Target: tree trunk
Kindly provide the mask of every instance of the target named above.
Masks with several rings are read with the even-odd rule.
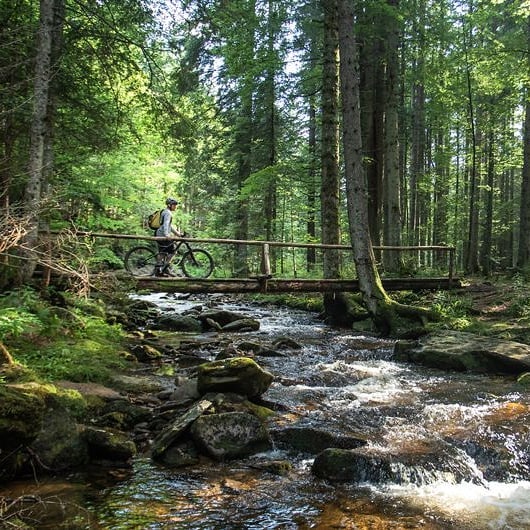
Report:
[[[384,199],[383,208],[383,244],[387,246],[401,246],[401,220],[400,193],[401,187],[399,157],[399,92],[400,88],[399,81],[399,65],[398,48],[399,32],[397,20],[397,11],[394,16],[390,19],[393,23],[389,29],[386,44],[387,67],[386,72],[387,97],[384,130],[384,184],[383,195]],[[395,272],[400,269],[401,258],[398,252],[388,251],[383,253],[383,263],[385,270]],[[386,0],[390,7],[395,8],[399,7],[399,0]]]
[[[369,230],[368,197],[366,179],[362,163],[362,145],[359,88],[359,67],[356,42],[354,35],[354,22],[353,7],[350,0],[338,0],[339,24],[340,72],[343,124],[343,140],[349,232],[352,244],[354,260],[363,301],[377,328],[385,334],[394,332],[398,324],[398,315],[422,321],[430,314],[425,310],[399,305],[392,301],[384,289],[377,268]]]
[[[47,128],[46,123],[48,115],[49,89],[51,78],[51,63],[54,22],[54,14],[55,0],[40,0],[40,15],[35,66],[34,97],[30,136],[30,149],[28,167],[28,178],[25,189],[24,207],[26,215],[30,216],[31,224],[24,241],[24,250],[21,255],[23,259],[18,272],[18,283],[23,284],[30,279],[35,269],[37,262],[34,251],[38,245],[38,233],[43,183],[44,154]]]
[[[527,76],[527,84],[525,92],[525,115],[523,145],[523,164],[521,188],[520,211],[519,246],[518,250],[517,265],[520,268],[528,266],[530,262],[530,83]],[[527,45],[528,51],[527,60],[528,69],[530,72],[530,17],[527,18]]]
[[[468,106],[470,130],[471,154],[472,152],[469,182],[469,217],[466,259],[466,271],[471,274],[479,272],[478,253],[479,231],[479,193],[480,177],[477,166],[478,162],[477,157],[477,135],[475,119],[475,112],[473,98],[471,74],[471,67],[468,56],[468,46],[466,36],[467,29],[464,25],[463,29],[467,90]]]
[[[485,191],[486,197],[486,202],[483,238],[480,256],[482,273],[486,276],[490,275],[492,271],[492,263],[493,225],[493,208],[494,186],[494,135],[491,129],[488,134],[487,155],[487,187]],[[494,125],[490,123],[490,128]]]
[[[345,169],[347,202],[350,236],[359,283],[364,302],[371,315],[375,316],[379,314],[379,304],[389,302],[389,297],[384,290],[376,267],[369,229],[368,198],[366,180],[363,165],[359,87],[359,67],[357,49],[354,33],[354,22],[353,7],[349,0],[338,0],[339,12],[340,77],[341,85],[343,124],[343,142]]]
[[[310,242],[316,241],[316,105],[312,96],[309,102],[309,129],[308,133],[309,163],[308,177],[307,200],[307,218],[306,223],[307,237]],[[316,252],[314,248],[308,248],[306,251],[306,267],[308,272],[314,271],[316,262]]]
[[[340,203],[339,140],[339,62],[337,6],[336,0],[322,0],[321,4],[324,12],[324,50],[322,90],[322,153],[321,209],[322,243],[329,244],[340,244]],[[339,252],[327,248],[323,253],[323,278],[340,278]],[[337,311],[337,305],[342,306],[341,294],[326,293],[323,298],[324,310],[328,320],[336,324],[343,324],[336,319],[344,312]]]
[[[272,0],[268,0],[267,27],[267,52],[268,62],[265,74],[265,95],[264,99],[266,116],[265,119],[265,143],[267,151],[267,155],[266,162],[269,167],[274,167],[277,161],[276,148],[277,141],[276,134],[276,71],[275,50],[274,46],[275,42],[274,6]],[[271,176],[270,180],[267,184],[265,191],[264,203],[265,239],[270,241],[276,239],[275,226],[277,211],[277,189],[275,176]],[[276,261],[274,257],[276,249],[272,249],[271,262],[272,271],[275,272]]]
[[[239,128],[236,138],[236,148],[238,152],[237,163],[237,187],[240,192],[251,171],[251,144],[253,135],[252,116],[252,93],[249,87],[245,86],[242,91],[241,98],[241,111],[239,123]],[[235,216],[236,223],[235,228],[235,239],[244,240],[248,240],[248,199],[242,196],[238,193]],[[234,265],[234,272],[236,276],[248,277],[249,273],[248,258],[248,247],[245,245],[237,245],[235,248]]]
[[[384,75],[383,38],[366,37],[360,52],[360,75],[361,120],[363,153],[366,161],[365,165],[368,193],[368,211],[372,243],[376,246],[380,244],[382,224],[383,180],[384,131],[383,127],[385,110],[386,90]],[[362,22],[366,27],[373,27],[380,35],[386,31],[380,13],[374,14],[375,7],[368,7]]]
[[[336,244],[340,243],[339,214],[339,89],[337,7],[336,0],[324,0],[322,4],[324,11],[324,60],[322,86],[322,175],[321,189],[322,243],[327,244]],[[339,274],[339,267],[338,252],[329,250],[324,252],[324,278],[337,278]]]

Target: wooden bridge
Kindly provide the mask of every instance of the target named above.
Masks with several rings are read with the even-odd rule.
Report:
[[[155,291],[193,293],[271,293],[294,292],[359,292],[358,280],[354,279],[295,278],[282,278],[273,271],[270,255],[273,248],[283,249],[288,248],[293,252],[297,249],[313,249],[321,252],[332,251],[344,253],[352,251],[351,246],[347,245],[226,239],[175,237],[176,241],[185,240],[194,248],[203,246],[210,250],[214,244],[232,248],[240,244],[257,248],[254,258],[254,272],[248,278],[234,278],[219,267],[215,270],[212,277],[204,279],[194,279],[182,277],[172,277],[164,278],[149,276],[131,278],[135,289],[145,289]],[[374,251],[379,254],[385,252],[431,253],[431,257],[443,255],[447,270],[447,276],[433,277],[382,278],[383,285],[387,291],[406,290],[437,290],[461,287],[460,279],[454,276],[455,260],[455,248],[448,246],[405,246],[399,247],[375,246]],[[155,242],[164,238],[141,235],[99,233],[91,232],[76,232],[77,237],[102,238]],[[353,271],[353,258],[342,261],[349,264]]]

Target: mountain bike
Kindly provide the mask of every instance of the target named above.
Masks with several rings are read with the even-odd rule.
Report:
[[[206,278],[210,276],[214,268],[214,260],[208,251],[198,248],[192,248],[187,241],[182,240],[180,241],[175,241],[175,248],[169,259],[169,264],[180,268],[185,277],[189,278],[200,279]],[[136,277],[153,275],[157,261],[158,249],[153,246],[142,245],[130,249],[126,254],[124,258],[124,264],[127,271]]]

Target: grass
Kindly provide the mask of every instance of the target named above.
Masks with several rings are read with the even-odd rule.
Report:
[[[17,379],[33,379],[43,382],[51,382],[64,379],[80,382],[106,382],[113,372],[124,367],[126,363],[121,352],[124,333],[120,326],[108,324],[105,319],[104,310],[99,302],[61,295],[58,300],[56,294],[47,299],[31,289],[21,289],[3,294],[0,298],[0,339],[14,358],[19,369],[14,371],[17,375]]]

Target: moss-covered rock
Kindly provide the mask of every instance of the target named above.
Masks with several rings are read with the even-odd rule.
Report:
[[[88,461],[88,451],[87,446],[81,438],[78,426],[72,411],[66,407],[60,396],[49,394],[46,400],[46,410],[42,428],[31,445],[32,453],[38,456],[38,462],[48,470],[61,470],[74,468],[84,464]]]
[[[273,380],[273,375],[259,366],[254,360],[246,357],[235,357],[237,358],[224,359],[202,364],[198,368],[198,390],[201,395],[210,392],[230,392],[247,396],[251,398],[260,396],[269,388]]]
[[[230,412],[218,414],[203,415],[194,422],[191,428],[191,434],[197,446],[210,456],[218,460],[231,459],[245,456],[270,449],[271,441],[267,431],[263,424],[253,415],[241,412]]]
[[[123,432],[106,428],[105,429],[88,426],[84,426],[82,430],[82,438],[87,443],[90,459],[98,461],[108,461],[114,464],[118,463],[123,464],[128,463],[131,458],[136,455],[137,451],[136,447],[133,441]]]
[[[416,341],[401,341],[396,344],[394,356],[396,360],[414,362],[436,368],[463,371],[517,374],[529,371],[530,367],[530,346],[520,343],[475,335],[471,333],[445,330],[429,334]]]
[[[45,400],[42,395],[38,395],[21,387],[12,387],[4,385],[0,385],[0,449],[2,453],[13,449],[21,445],[27,445],[36,437],[41,430],[46,409]]]

